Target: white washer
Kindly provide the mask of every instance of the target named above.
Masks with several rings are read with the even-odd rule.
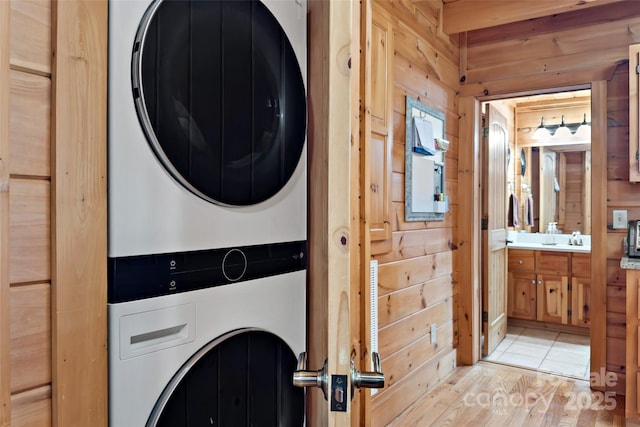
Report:
[[[111,427],[166,426],[233,426],[258,425],[302,426],[304,414],[304,390],[291,385],[291,378],[296,362],[296,355],[305,350],[305,306],[301,303],[305,295],[305,271],[292,273],[224,286],[111,305],[109,309],[109,423]],[[274,343],[279,339],[286,344],[279,347],[268,345],[265,354],[250,350],[246,353],[228,352],[239,367],[205,359],[217,357],[218,345],[234,338],[233,333],[248,334],[251,328],[269,333],[256,338]],[[213,365],[208,375],[196,367],[198,360],[203,365]],[[188,412],[189,423],[175,414]],[[246,370],[253,373],[244,378],[236,373]],[[182,401],[184,392],[192,399],[188,404]],[[234,417],[239,414],[243,417],[240,423]],[[187,372],[195,372],[190,381]],[[219,378],[226,372],[228,376],[226,380]],[[256,372],[265,374],[256,379]],[[218,377],[210,372],[220,372]]]
[[[306,62],[306,2],[302,0],[267,0],[263,2],[209,2],[110,0],[109,5],[109,121],[108,126],[109,194],[109,258],[305,240],[306,236]],[[253,37],[242,33],[213,37],[219,28],[240,27],[243,10],[219,11],[207,6],[212,4],[254,7],[249,13],[262,17]],[[185,29],[177,17],[188,13],[179,9],[185,3],[192,4],[191,20]],[[279,41],[277,31],[268,28],[275,19],[287,37]],[[253,146],[246,137],[252,131]],[[247,184],[245,176],[251,175],[251,182]],[[278,165],[277,155],[284,158]]]

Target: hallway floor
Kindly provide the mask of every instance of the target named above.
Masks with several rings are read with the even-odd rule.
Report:
[[[615,427],[625,426],[624,397],[590,390],[589,381],[552,375],[495,363],[481,361],[474,365],[457,367],[453,373],[412,405],[386,427],[440,427],[444,426],[467,427],[540,427],[544,426]],[[377,425],[373,419],[372,426]]]
[[[590,341],[589,336],[546,330],[513,326],[509,326],[506,337],[489,356],[485,357],[484,360],[541,371],[574,378],[589,379]]]

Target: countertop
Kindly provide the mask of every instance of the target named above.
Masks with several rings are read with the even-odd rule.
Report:
[[[591,246],[585,246],[562,244],[551,244],[523,242],[514,242],[507,245],[508,249],[524,249],[533,250],[556,251],[566,252],[583,253],[591,253]],[[640,269],[640,258],[639,261],[639,267]]]
[[[572,241],[572,235],[568,234],[554,234],[552,235],[544,233],[524,233],[508,231],[507,236],[508,243],[507,246],[510,249],[520,249],[564,252],[583,253],[591,253],[591,236],[587,235],[582,235],[578,238],[584,245],[570,245],[569,242]]]
[[[620,266],[623,269],[635,269],[640,270],[640,258],[630,258],[625,256],[621,259]]]

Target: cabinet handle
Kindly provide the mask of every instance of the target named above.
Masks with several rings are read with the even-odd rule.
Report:
[[[536,284],[536,280],[532,280],[531,283],[535,285]]]
[[[518,260],[518,263],[521,265],[524,263],[522,259]]]
[[[544,283],[543,282],[542,280],[538,280],[538,284],[540,285]]]

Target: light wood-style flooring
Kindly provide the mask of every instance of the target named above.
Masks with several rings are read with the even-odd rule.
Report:
[[[473,366],[457,367],[454,373],[388,425],[393,427],[434,426],[471,427],[566,426],[625,426],[624,396],[590,390],[589,381],[552,375],[535,371],[487,362],[480,362]]]

